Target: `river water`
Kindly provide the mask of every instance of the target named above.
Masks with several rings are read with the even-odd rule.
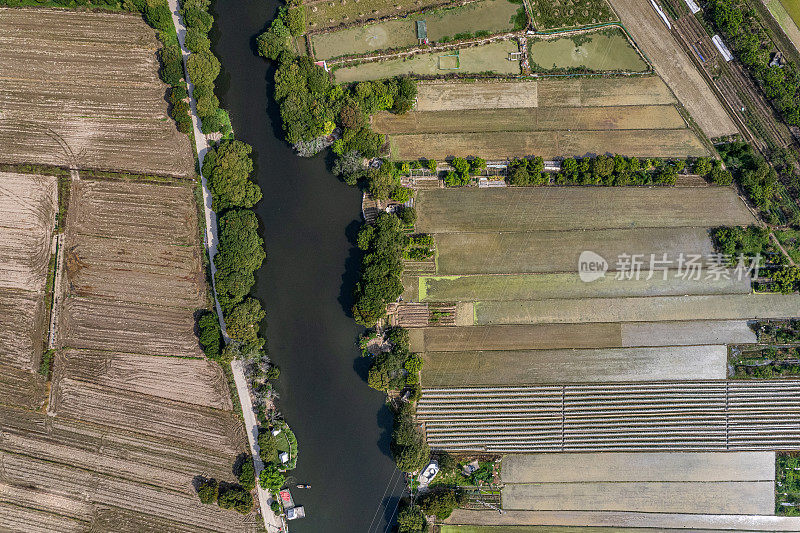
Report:
[[[290,522],[291,532],[384,532],[394,514],[403,484],[388,451],[391,417],[381,394],[366,387],[365,368],[355,343],[361,330],[346,311],[351,305],[351,291],[356,279],[359,257],[353,243],[360,220],[360,192],[342,183],[329,172],[323,156],[308,160],[297,157],[283,140],[277,107],[271,99],[274,68],[255,54],[255,39],[273,16],[278,4],[272,0],[215,0],[214,50],[224,67],[217,82],[221,105],[229,111],[237,138],[253,146],[257,180],[265,198],[256,206],[266,243],[267,260],[257,277],[256,293],[267,310],[266,335],[270,357],[282,368],[278,386],[280,408],[299,440],[299,461],[290,483],[309,483],[312,489],[293,489],[294,500],[306,508],[307,518]]]

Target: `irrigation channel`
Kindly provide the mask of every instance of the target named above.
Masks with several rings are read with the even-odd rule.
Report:
[[[255,39],[275,13],[278,4],[273,0],[217,0],[213,6],[216,21],[213,47],[224,68],[217,83],[221,105],[229,111],[237,138],[254,146],[255,178],[263,191],[263,199],[256,207],[266,243],[267,261],[258,275],[256,293],[267,310],[265,334],[271,359],[282,368],[278,386],[280,408],[299,440],[298,468],[291,473],[290,488],[299,483],[311,484],[311,489],[293,489],[295,502],[306,507],[307,518],[290,522],[291,532],[384,532],[394,513],[404,484],[389,454],[391,415],[381,394],[368,388],[364,379],[365,369],[355,342],[361,330],[347,313],[360,259],[353,242],[360,222],[361,192],[344,184],[328,172],[324,156],[301,160],[283,140],[278,109],[271,97],[274,68],[255,54]]]

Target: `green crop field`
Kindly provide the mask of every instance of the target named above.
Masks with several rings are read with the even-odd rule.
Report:
[[[765,4],[770,13],[778,23],[781,28],[795,47],[800,51],[800,3],[796,0],[768,0]]]
[[[419,278],[418,301],[434,302],[510,300],[526,300],[560,298],[659,296],[694,294],[724,294],[739,293],[746,294],[751,291],[749,279],[692,280],[676,277],[672,271],[666,281],[658,274],[648,281],[645,274],[640,280],[615,280],[612,274],[588,284],[581,281],[576,273],[440,276],[425,276]]]
[[[433,76],[447,74],[479,73],[492,72],[502,74],[520,74],[520,61],[511,61],[507,59],[510,53],[519,51],[517,42],[505,40],[460,49],[456,51],[452,51],[418,54],[406,59],[393,59],[376,62],[364,63],[352,66],[335,69],[335,80],[339,83],[344,83],[377,79],[401,75]]]
[[[403,48],[417,45],[416,21],[425,20],[429,40],[435,42],[451,39],[458,34],[459,39],[468,38],[478,32],[496,34],[514,29],[513,18],[521,5],[507,0],[480,0],[462,6],[441,8],[437,10],[379,23],[353,27],[333,32],[316,34],[311,37],[316,59],[324,59],[363,54],[379,50]]]
[[[530,4],[533,11],[534,25],[538,30],[582,26],[617,20],[606,0],[531,0]]]
[[[555,71],[573,69],[583,69],[596,72],[611,71],[646,72],[650,67],[633,47],[620,28],[611,28],[597,32],[551,39],[535,38],[529,39],[529,51],[532,71]]]
[[[303,2],[307,7],[308,26],[309,30],[314,31],[357,22],[373,21],[377,19],[400,15],[411,12],[417,12],[427,9],[448,4],[451,0],[314,0]]]
[[[417,231],[427,233],[602,229],[619,228],[716,227],[754,224],[756,220],[732,188],[719,187],[697,188],[671,188],[545,187],[538,188],[480,189],[476,188],[432,189],[418,191],[416,205],[419,216],[416,227]]]

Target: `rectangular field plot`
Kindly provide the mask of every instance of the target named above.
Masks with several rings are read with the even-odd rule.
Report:
[[[668,347],[543,350],[424,352],[423,387],[477,386],[490,385],[497,386],[542,383],[566,383],[624,381],[656,381],[689,377],[693,379],[725,379],[727,370],[727,346],[666,346]]]
[[[38,374],[12,366],[0,365],[0,404],[34,410],[39,409],[45,404],[47,395],[47,388],[45,379]]]
[[[503,488],[502,495],[504,509],[531,510],[579,510],[718,514],[771,514],[774,510],[774,481],[750,481],[734,482],[722,481],[713,483],[695,482],[601,482],[512,484]]]
[[[415,11],[418,11],[448,4],[450,0],[422,0],[415,2],[405,2],[399,3],[394,0],[361,0],[357,2],[345,0],[311,0],[302,3],[308,7],[306,11],[309,30],[318,30],[350,23],[364,22]]]
[[[383,78],[401,75],[411,75],[428,76],[459,73],[480,73],[490,71],[501,74],[520,74],[520,62],[507,60],[509,53],[519,51],[517,41],[497,41],[492,43],[443,52],[417,54],[407,59],[391,59],[335,69],[335,79],[337,83],[345,83]]]
[[[562,272],[577,272],[581,253],[589,249],[606,259],[610,271],[618,270],[619,257],[624,254],[639,255],[646,263],[642,270],[649,268],[651,255],[660,260],[665,257],[670,264],[660,264],[664,268],[675,269],[682,254],[698,254],[705,256],[714,252],[706,228],[643,228],[581,231],[542,231],[483,233],[443,233],[435,235],[437,258],[437,273],[446,275],[455,274],[495,274]],[[668,272],[655,271],[653,277],[663,278]]]
[[[159,64],[156,52],[159,45],[154,32],[138,15],[34,9],[0,9],[0,71],[10,73],[0,79],[0,108],[4,111],[0,120],[0,161],[8,163],[24,162],[188,176],[194,172],[192,151],[187,137],[178,132],[173,121],[167,116],[166,86],[158,77]]]
[[[616,12],[636,43],[651,62],[656,72],[662,77],[703,132],[710,138],[733,134],[738,130],[724,108],[684,50],[679,44],[649,2],[640,0],[613,0],[612,4]]]
[[[54,379],[58,380],[64,377],[113,389],[117,389],[207,407],[231,411],[232,407],[227,384],[227,379],[219,366],[204,359],[198,359],[167,357],[155,357],[144,355],[83,350],[65,349],[57,355],[54,371]]]
[[[437,10],[379,23],[353,27],[334,32],[311,35],[312,43],[316,59],[322,60],[351,55],[360,55],[379,50],[404,48],[419,44],[416,32],[416,21],[426,21],[428,38],[434,42],[446,37],[479,31],[485,31],[494,34],[512,30],[514,26],[511,20],[521,5],[505,0],[479,0],[462,6],[444,7]]]
[[[415,300],[427,302],[446,302],[470,300],[486,301],[497,300],[531,300],[535,299],[640,296],[677,296],[691,294],[747,294],[751,292],[749,277],[714,280],[691,280],[676,276],[676,271],[669,271],[667,280],[663,280],[660,273],[655,273],[653,279],[647,280],[644,273],[639,280],[615,280],[615,273],[609,273],[605,277],[589,283],[581,281],[577,273],[430,276],[414,278],[419,285]]]
[[[617,27],[570,37],[542,38],[529,38],[529,53],[532,71],[581,69],[597,72],[608,71],[646,72],[650,67],[629,42],[625,34]]]
[[[599,154],[622,154],[628,157],[682,158],[708,156],[708,150],[696,135],[688,129],[656,130],[572,131],[529,132],[522,134],[510,132],[421,134],[393,135],[391,139],[392,157],[399,160],[430,158],[440,160],[452,157],[465,157],[476,156],[492,160],[535,155],[550,159],[566,156],[582,157]]]
[[[581,0],[573,2],[566,0],[531,0],[531,6],[535,24],[538,28],[549,29],[565,27],[582,26],[603,22],[616,21],[616,17],[608,4],[605,0]]]
[[[774,452],[696,452],[692,453],[586,453],[564,454],[525,454],[504,456],[502,464],[502,483],[555,483],[616,481],[621,482],[648,481],[652,482],[689,481],[703,482],[736,481],[775,481],[775,456]]]
[[[423,81],[418,83],[418,92],[415,110],[419,112],[442,111],[459,111],[469,109],[483,109],[491,111],[499,109],[526,108],[534,108],[538,106],[537,88],[540,82],[534,81],[490,81],[486,80],[472,83],[431,81]]]
[[[416,205],[419,216],[416,226],[417,231],[428,233],[447,233],[497,231],[571,230],[622,228],[713,227],[723,225],[747,225],[755,222],[754,217],[732,189],[719,187],[699,188],[659,188],[549,187],[543,188],[480,189],[476,188],[430,189],[418,191]]]
[[[595,322],[632,322],[696,320],[734,320],[795,317],[800,306],[800,295],[754,294],[750,295],[704,295],[676,297],[672,296],[637,298],[558,299],[505,302],[477,302],[474,306],[475,325]]]
[[[488,109],[441,111],[413,111],[400,115],[382,112],[372,116],[372,123],[374,131],[387,134],[420,133],[499,132],[549,131],[555,129],[562,129],[567,125],[573,130],[607,130],[678,129],[685,127],[684,121],[673,105],[651,105],[645,106],[570,107],[557,108]]]
[[[462,327],[433,327],[411,330],[412,352],[437,352],[479,350],[535,350],[577,348],[595,348],[743,344],[756,342],[756,337],[745,321],[711,321],[700,320],[687,322],[578,323],[482,326]]]

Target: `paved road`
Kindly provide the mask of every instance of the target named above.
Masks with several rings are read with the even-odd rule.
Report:
[[[203,160],[209,148],[208,139],[200,128],[200,121],[196,108],[196,101],[193,95],[194,86],[191,82],[186,67],[186,60],[189,54],[184,42],[186,29],[179,11],[178,0],[168,0],[174,25],[176,29],[183,57],[185,77],[187,81],[190,100],[190,108],[196,149],[199,161],[205,219],[206,233],[205,238],[212,276],[212,286],[214,290],[216,310],[219,318],[223,336],[226,343],[230,342],[221,309],[216,297],[214,277],[216,270],[214,259],[217,251],[218,239],[216,213],[211,209],[212,201],[206,178],[202,173]],[[258,428],[248,385],[241,362],[237,360],[230,364],[242,409],[250,450],[253,457],[256,481],[263,468],[263,463],[260,458],[257,440]],[[270,533],[288,530],[285,522],[270,510],[271,497],[268,492],[257,486],[259,505],[266,529]]]

